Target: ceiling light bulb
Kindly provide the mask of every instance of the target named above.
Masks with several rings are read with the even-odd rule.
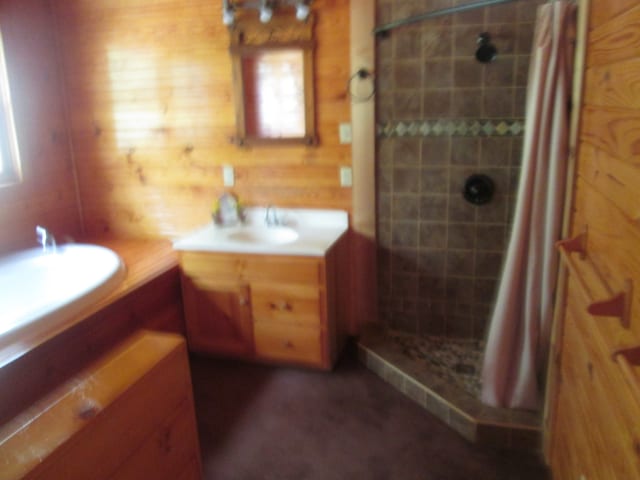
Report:
[[[308,17],[310,13],[310,9],[308,5],[304,3],[298,3],[296,7],[296,18],[300,21],[305,21]]]
[[[229,26],[233,24],[235,19],[235,16],[233,8],[223,9],[223,24],[227,26]]]
[[[260,10],[260,21],[263,23],[267,23],[271,20],[273,15],[273,11],[270,7],[266,6],[263,6]]]

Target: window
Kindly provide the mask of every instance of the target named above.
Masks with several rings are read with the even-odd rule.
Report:
[[[10,99],[9,84],[6,69],[4,53],[4,46],[0,35],[0,186],[17,182],[20,178],[19,159],[18,150],[13,117]]]

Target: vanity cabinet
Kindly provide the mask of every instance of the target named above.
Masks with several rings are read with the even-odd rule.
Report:
[[[345,337],[338,318],[340,314],[336,299],[337,278],[336,271],[336,248],[331,248],[325,256],[315,257],[186,251],[180,252],[187,338],[189,347],[193,351],[269,362],[294,364],[325,369],[332,368]]]

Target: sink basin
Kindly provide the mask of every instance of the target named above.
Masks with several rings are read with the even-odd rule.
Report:
[[[291,243],[297,240],[299,236],[297,231],[292,228],[283,226],[268,227],[246,227],[233,232],[228,235],[229,240],[245,243],[279,245]]]

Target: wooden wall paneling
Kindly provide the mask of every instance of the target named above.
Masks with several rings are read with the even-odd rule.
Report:
[[[613,16],[602,23],[594,24],[595,19],[592,15],[590,24],[593,29],[589,36],[589,44],[587,62],[588,68],[600,65],[605,65],[637,57],[640,53],[640,6],[634,1],[632,5],[627,5],[625,11],[618,11],[616,16]],[[601,6],[608,9],[611,7],[611,1]],[[595,1],[592,3],[604,3]]]
[[[351,209],[351,189],[339,187],[338,166],[351,164],[349,146],[338,143],[338,123],[350,120],[350,112],[345,90],[348,67],[348,3],[323,0],[313,3],[317,15],[315,60],[316,114],[320,145],[316,147],[267,147],[239,148],[229,142],[235,131],[228,35],[221,19],[221,1],[138,0],[134,3],[101,1],[56,2],[56,11],[65,75],[65,87],[72,106],[69,120],[77,158],[81,200],[86,213],[85,227],[89,233],[107,232],[134,237],[178,236],[209,221],[212,201],[224,190],[219,167],[226,165],[237,167],[235,191],[246,205],[273,203],[277,205]]]
[[[585,105],[582,110],[583,114],[581,140],[609,153],[613,156],[624,159],[632,159],[640,154],[640,144],[638,140],[640,133],[640,113],[632,109],[619,109],[596,107],[589,105]]]
[[[0,187],[0,200],[3,206],[0,212],[0,254],[17,249],[35,246],[35,224],[43,224],[59,236],[78,236],[82,231],[74,181],[74,174],[65,121],[64,108],[57,56],[55,32],[48,1],[30,0],[2,0],[0,4],[0,29],[3,39],[23,175],[22,182],[9,186]]]
[[[616,63],[593,67],[586,71],[586,82],[589,87],[584,101],[591,106],[622,108],[640,108],[640,60],[633,58]]]
[[[585,90],[578,155],[577,180],[574,189],[572,235],[587,231],[586,260],[578,260],[575,275],[581,278],[593,300],[602,299],[622,289],[627,279],[640,286],[640,261],[636,252],[640,239],[640,218],[638,188],[640,184],[640,145],[637,140],[640,135],[637,94],[640,71],[636,58],[640,52],[640,6],[629,0],[616,0],[611,2],[592,2],[585,77]],[[636,422],[640,407],[611,353],[620,348],[640,345],[640,303],[637,290],[632,293],[631,328],[623,328],[615,317],[594,317],[586,313],[588,298],[577,290],[577,279],[570,278],[563,321],[563,334],[561,340],[556,419],[552,436],[551,463],[557,478],[635,478],[640,476],[640,460],[637,453],[640,435]]]
[[[640,259],[637,254],[637,245],[640,245],[640,228],[623,215],[603,194],[586,183],[580,177],[578,186],[584,193],[584,198],[579,198],[580,208],[576,213],[576,226],[581,222],[588,226],[587,249],[590,259],[613,293],[623,288],[625,278],[634,279],[637,285],[640,280]],[[640,300],[636,292],[632,299],[632,307],[631,328],[640,335]],[[617,226],[612,229],[612,224]]]
[[[637,0],[609,0],[606,2],[596,0],[591,2],[591,21],[592,29],[611,19],[617,15],[625,12],[637,5]]]

